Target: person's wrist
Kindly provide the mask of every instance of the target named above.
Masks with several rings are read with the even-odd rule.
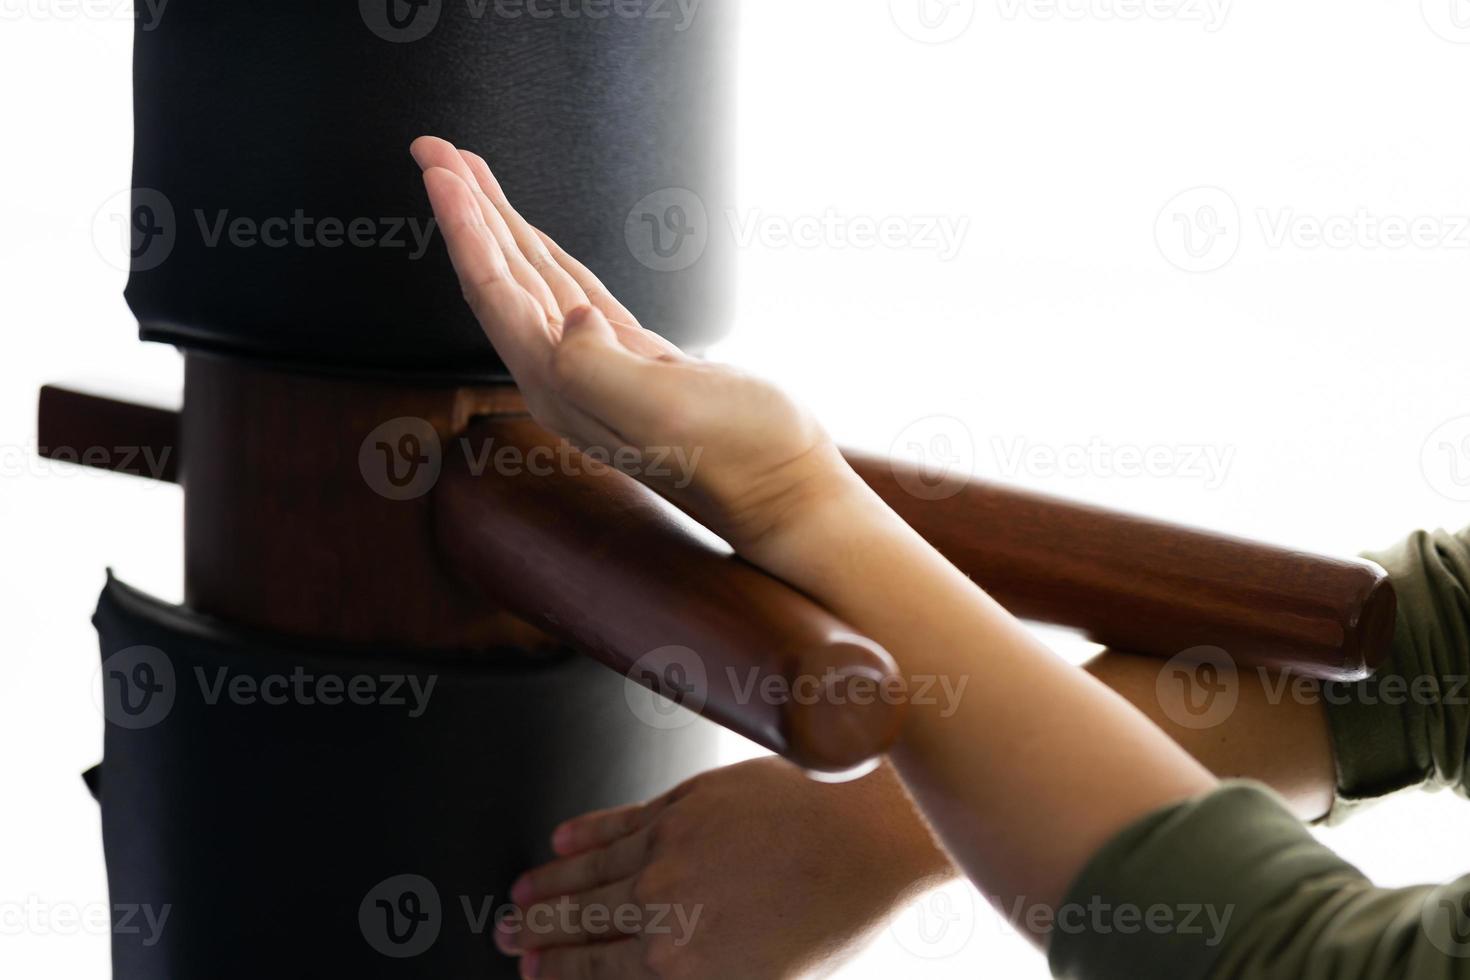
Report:
[[[868,839],[885,854],[882,866],[888,908],[891,913],[926,893],[959,877],[960,873],[949,856],[943,849],[907,792],[892,765],[885,762],[869,776],[858,782],[857,787],[867,786],[868,799],[849,811],[869,814],[874,823]]]
[[[790,482],[782,496],[759,520],[748,526],[730,542],[737,552],[748,561],[802,588],[803,581],[820,574],[820,568],[842,544],[854,527],[862,526],[886,508],[848,465],[835,447],[824,448],[818,457],[808,461],[808,471]]]

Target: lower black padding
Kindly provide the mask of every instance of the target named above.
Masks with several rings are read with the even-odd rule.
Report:
[[[618,675],[578,656],[524,669],[406,651],[312,650],[278,639],[243,635],[109,580],[95,615],[102,655],[105,749],[99,784],[113,926],[114,977],[128,980],[330,977],[514,977],[516,966],[493,948],[493,920],[516,874],[549,856],[548,834],[557,822],[582,811],[648,798],[711,764],[714,728],[701,720],[678,729],[645,725],[630,709]],[[326,704],[333,696],[332,677],[342,678],[342,704]]]

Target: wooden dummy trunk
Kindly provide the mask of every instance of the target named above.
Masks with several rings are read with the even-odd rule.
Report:
[[[547,856],[550,829],[575,813],[654,795],[714,763],[712,725],[652,726],[629,705],[622,681],[448,572],[435,538],[432,487],[395,485],[402,439],[452,440],[478,418],[525,422],[502,367],[462,302],[407,147],[416,135],[440,134],[489,157],[536,221],[594,264],[654,322],[697,348],[725,331],[726,277],[719,243],[685,270],[654,269],[625,243],[624,226],[639,205],[655,214],[667,187],[724,207],[734,5],[724,0],[683,24],[650,4],[622,15],[533,17],[500,4],[412,3],[287,4],[173,0],[159,21],[136,31],[133,266],[126,294],[144,339],[175,344],[186,356],[185,398],[170,438],[186,503],[185,608],[170,608],[111,581],[98,605],[110,723],[98,778],[113,906],[168,906],[171,920],[154,946],[119,929],[113,940],[116,977],[515,976],[514,963],[495,951],[490,932],[514,875]],[[267,705],[274,680],[315,679]],[[374,686],[371,700],[324,693],[360,682]]]

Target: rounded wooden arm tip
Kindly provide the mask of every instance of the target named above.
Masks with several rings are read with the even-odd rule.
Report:
[[[513,451],[522,457],[558,442],[527,418],[478,421],[465,435],[470,452],[448,454],[433,500],[439,553],[460,581],[484,598],[678,704],[695,711],[816,773],[847,772],[881,754],[899,733],[902,685],[890,656],[808,597],[732,554],[729,548],[650,489],[612,468],[472,469],[467,460],[482,458],[481,448]]]
[[[1365,572],[1362,596],[1348,606],[1348,620],[1345,626],[1344,680],[1354,680],[1379,668],[1390,657],[1396,627],[1397,609],[1396,593],[1388,573],[1376,564],[1364,560]]]
[[[907,685],[892,659],[882,647],[861,636],[842,636],[825,646],[808,650],[794,659],[795,676],[788,678],[793,694],[785,720],[790,748],[787,758],[815,774],[860,775],[898,739],[907,711]]]

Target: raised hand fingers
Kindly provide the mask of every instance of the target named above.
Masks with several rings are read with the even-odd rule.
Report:
[[[466,299],[503,360],[516,376],[550,363],[553,348],[543,313],[513,279],[505,255],[484,221],[482,211],[471,190],[458,175],[437,166],[424,172],[424,183]]]
[[[415,140],[411,147],[411,154],[423,169],[442,167],[459,177],[471,191],[473,198],[482,213],[484,224],[499,244],[514,278],[542,307],[550,320],[559,320],[564,311],[541,273],[530,263],[522,252],[513,233],[500,212],[485,194],[466,160],[453,145],[441,139],[426,136]]]
[[[580,306],[591,304],[600,310],[612,323],[620,342],[636,353],[649,357],[683,357],[682,352],[674,345],[658,335],[643,329],[631,312],[619,302],[594,274],[516,211],[486,161],[479,155],[466,150],[460,150],[480,189],[498,211],[513,235],[519,249],[534,269],[544,278],[559,304],[563,315]]]
[[[462,284],[468,289],[473,286],[484,286],[510,277],[507,260],[500,246],[486,227],[482,213],[469,188],[458,176],[445,169],[436,167],[424,170],[423,179],[438,223],[445,235],[451,258]]]
[[[591,304],[603,312],[610,320],[641,328],[637,319],[605,286],[595,274],[542,231],[536,233],[557,263],[580,285]]]
[[[551,862],[526,873],[514,884],[511,894],[512,901],[523,907],[533,902],[582,892],[636,875],[643,867],[649,855],[650,830],[645,826],[632,834],[622,837],[603,847]]]
[[[589,813],[569,820],[557,827],[552,836],[552,848],[557,855],[565,857],[602,847],[639,830],[650,822],[664,805],[664,796],[650,803],[628,805]]]
[[[538,233],[512,206],[498,181],[483,158],[469,151],[461,150],[461,154],[482,191],[506,223],[521,253],[547,284],[564,314],[591,301],[580,285],[554,258]]]
[[[504,918],[496,924],[495,942],[502,952],[512,955],[528,950],[605,941],[638,933],[643,923],[642,909],[636,900],[634,880],[630,878],[584,892],[529,905],[523,909],[519,918]]]

